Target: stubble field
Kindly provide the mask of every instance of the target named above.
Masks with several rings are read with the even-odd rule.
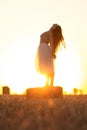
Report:
[[[68,96],[63,96],[63,99],[35,99],[27,100],[25,95],[21,95],[19,96],[0,96],[0,130],[87,130],[87,96],[85,95],[76,96],[72,96],[66,95]]]

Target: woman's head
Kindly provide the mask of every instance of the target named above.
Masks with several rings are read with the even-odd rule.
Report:
[[[58,24],[53,24],[49,31],[52,35],[50,35],[54,38],[52,38],[53,40],[52,41],[54,45],[54,52],[56,52],[58,47],[60,47],[60,44],[63,43],[64,43],[64,38],[62,34],[62,30],[61,26],[57,25]]]

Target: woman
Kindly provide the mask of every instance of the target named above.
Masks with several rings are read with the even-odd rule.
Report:
[[[45,74],[46,76],[46,86],[53,86],[54,78],[54,59],[56,58],[56,54],[57,50],[60,46],[62,43],[64,46],[64,38],[63,38],[61,26],[57,25],[58,24],[53,24],[53,25],[48,31],[43,33],[42,35],[41,33],[40,40],[40,44],[37,51],[36,60],[36,67],[38,72],[42,74]]]

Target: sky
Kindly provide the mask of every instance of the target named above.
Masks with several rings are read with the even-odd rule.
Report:
[[[47,30],[55,23],[61,25],[66,45],[66,49],[60,50],[56,61],[56,67],[55,84],[64,86],[65,84],[65,90],[70,90],[70,88],[76,87],[80,89],[83,89],[86,93],[87,91],[87,56],[86,58],[87,52],[87,1],[85,0],[36,0],[38,1],[32,0],[0,0],[0,85],[1,87],[5,85],[6,85],[10,86],[13,91],[22,91],[23,88],[31,87],[36,85],[42,85],[43,80],[40,84],[41,78],[39,74],[38,75],[35,69],[34,62],[34,61],[37,48],[39,44],[39,40],[40,34]]]

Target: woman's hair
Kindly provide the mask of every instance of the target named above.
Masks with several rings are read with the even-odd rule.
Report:
[[[40,35],[40,43],[44,42],[49,43],[49,36],[48,31],[45,32]]]
[[[53,24],[49,31],[51,31],[53,38],[53,42],[52,40],[54,47],[54,52],[55,54],[58,48],[59,48],[62,43],[64,47],[65,46],[64,43],[64,38],[62,34],[62,30],[61,26],[57,25],[58,24]]]

